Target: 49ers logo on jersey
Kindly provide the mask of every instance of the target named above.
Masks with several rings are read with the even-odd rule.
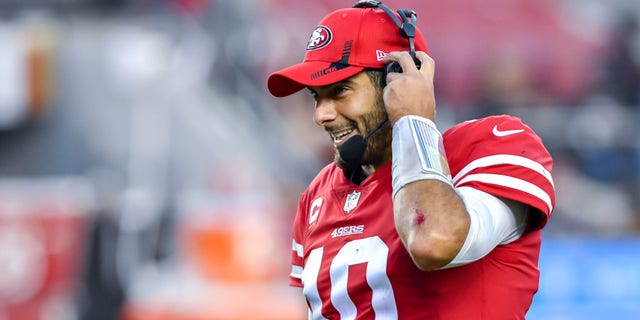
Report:
[[[332,38],[332,34],[329,28],[321,25],[316,28],[312,33],[307,45],[306,50],[314,50],[319,49],[326,46],[331,42]]]
[[[352,226],[349,226],[341,227],[334,229],[331,233],[331,237],[333,238],[345,236],[350,235],[360,234],[364,233],[364,229],[365,229],[364,225],[356,225]]]

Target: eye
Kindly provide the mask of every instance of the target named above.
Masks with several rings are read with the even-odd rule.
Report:
[[[347,92],[348,90],[349,89],[345,86],[338,86],[334,88],[333,93],[335,97],[340,96]]]

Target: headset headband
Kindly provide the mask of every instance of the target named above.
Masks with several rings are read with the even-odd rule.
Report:
[[[409,52],[414,61],[417,60],[415,52],[414,38],[416,34],[415,24],[417,19],[417,15],[415,11],[411,9],[399,9],[397,12],[403,20],[401,22],[391,9],[390,9],[380,1],[370,0],[361,0],[352,7],[357,8],[379,8],[389,15],[398,27],[400,31],[401,36],[409,40]],[[410,20],[406,17],[410,16]]]

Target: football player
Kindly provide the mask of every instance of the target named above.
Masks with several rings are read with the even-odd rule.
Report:
[[[443,133],[436,127],[436,107],[433,82],[435,65],[421,32],[415,25],[415,13],[410,10],[393,11],[378,1],[360,1],[352,8],[341,9],[328,14],[313,31],[302,62],[270,74],[266,85],[273,96],[283,97],[307,88],[315,102],[314,120],[330,137],[335,147],[335,161],[322,169],[301,196],[293,227],[291,285],[301,287],[312,319],[524,319],[539,285],[538,261],[542,229],[550,217],[555,201],[554,183],[551,176],[552,160],[537,134],[519,119],[508,115],[496,115],[460,123]]]

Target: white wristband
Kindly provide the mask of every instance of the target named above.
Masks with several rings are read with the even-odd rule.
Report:
[[[393,126],[392,151],[392,175],[393,199],[401,188],[410,183],[419,180],[425,180],[430,179],[442,181],[452,186],[452,182],[449,168],[443,144],[443,138],[433,122],[429,119],[412,115],[401,117]]]

